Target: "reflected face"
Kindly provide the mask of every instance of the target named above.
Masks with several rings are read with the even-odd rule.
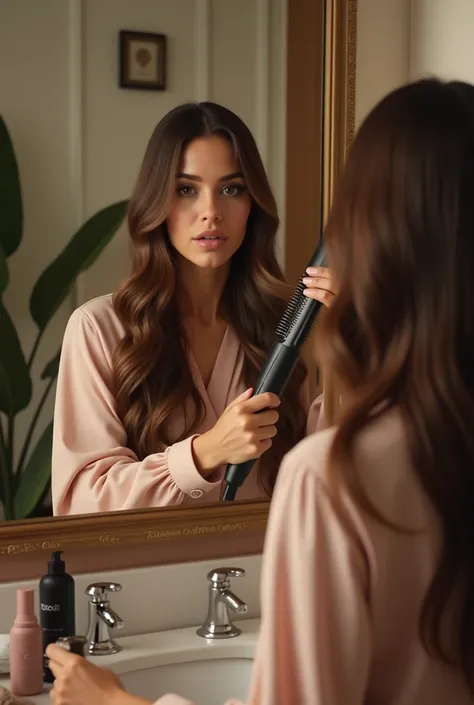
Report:
[[[246,187],[242,171],[235,157],[231,144],[219,135],[194,139],[185,150],[177,177],[175,193],[167,222],[168,234],[172,245],[182,257],[199,267],[216,269],[226,265],[242,243],[245,236],[247,222],[251,207],[251,198]]]

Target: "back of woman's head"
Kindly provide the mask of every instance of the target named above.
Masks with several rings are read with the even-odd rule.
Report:
[[[244,380],[250,386],[254,384],[273,338],[274,330],[286,303],[288,290],[276,258],[275,244],[278,221],[277,208],[257,146],[251,132],[238,116],[223,106],[208,102],[180,104],[161,119],[150,138],[129,205],[128,222],[132,245],[132,274],[114,296],[114,308],[126,330],[114,358],[115,395],[119,415],[126,429],[129,444],[140,457],[164,448],[172,442],[185,438],[195,431],[203,417],[205,407],[188,365],[188,343],[177,307],[178,270],[176,253],[171,244],[167,229],[167,220],[177,189],[177,179],[187,147],[199,138],[221,137],[229,144],[251,199],[251,206],[243,242],[231,259],[229,276],[224,293],[226,316],[241,341],[244,352]],[[270,492],[273,486],[281,457],[303,436],[305,419],[299,393],[306,370],[301,362],[284,396],[280,416],[280,434],[260,463],[260,483]],[[190,399],[194,404],[194,413],[189,413],[178,437],[170,436],[170,419],[177,409],[184,409]]]
[[[474,409],[474,87],[458,82],[445,83],[429,79],[402,87],[389,95],[368,115],[353,144],[326,229],[327,255],[339,288],[334,304],[322,319],[318,334],[320,358],[343,401],[336,417],[338,427],[331,460],[359,501],[367,505],[362,486],[343,457],[350,457],[356,432],[372,420],[375,407],[397,406],[402,414],[415,470],[441,518],[446,543],[440,565],[424,603],[421,619],[421,634],[426,648],[440,658],[461,664],[472,688],[474,679]],[[464,592],[463,612],[455,652],[450,652],[440,635],[447,602],[459,585]],[[375,507],[369,509],[382,520]]]

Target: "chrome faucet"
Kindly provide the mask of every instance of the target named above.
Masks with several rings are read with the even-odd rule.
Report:
[[[86,588],[86,594],[89,595],[89,624],[86,636],[85,651],[87,655],[109,655],[119,652],[122,648],[110,637],[109,629],[119,629],[125,626],[123,622],[110,606],[108,598],[108,592],[118,592],[123,588],[119,583],[98,582],[90,585]]]
[[[245,570],[238,568],[230,568],[224,567],[215,569],[208,574],[206,578],[210,581],[209,594],[209,604],[207,617],[203,625],[197,630],[197,634],[202,637],[209,639],[218,639],[229,638],[237,636],[241,633],[241,630],[231,623],[228,611],[228,608],[239,614],[247,612],[247,605],[230,591],[230,578],[235,577],[241,577],[245,575]]]

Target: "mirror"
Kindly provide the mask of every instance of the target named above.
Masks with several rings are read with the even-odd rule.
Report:
[[[317,243],[321,220],[327,212],[332,190],[354,128],[356,1],[269,0],[195,0],[148,2],[144,0],[122,1],[111,13],[109,4],[95,0],[49,0],[36,9],[24,0],[0,3],[0,65],[2,92],[1,116],[10,135],[18,164],[24,213],[23,240],[13,228],[10,233],[12,257],[0,262],[0,282],[9,283],[2,297],[2,339],[12,338],[10,320],[16,328],[25,354],[24,369],[14,369],[4,353],[0,360],[11,374],[6,379],[19,398],[14,428],[7,409],[0,410],[3,456],[1,483],[2,497],[8,496],[7,519],[0,523],[0,556],[40,556],[54,549],[94,550],[106,548],[108,556],[131,546],[125,566],[147,560],[159,543],[162,560],[172,560],[179,542],[189,542],[188,555],[227,555],[260,549],[269,505],[260,497],[252,500],[56,517],[50,517],[48,457],[57,357],[66,322],[75,307],[114,290],[130,269],[130,252],[123,215],[149,138],[157,121],[175,105],[190,100],[212,100],[231,109],[244,120],[256,139],[279,209],[278,258],[288,280],[294,286]],[[87,221],[89,242],[55,264],[54,287],[43,272]],[[23,472],[13,478],[8,472],[10,447]],[[31,402],[27,379],[34,381]],[[107,565],[104,553],[98,563]]]

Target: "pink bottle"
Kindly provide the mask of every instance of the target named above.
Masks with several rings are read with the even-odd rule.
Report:
[[[29,696],[41,693],[43,689],[43,668],[42,637],[41,630],[34,612],[34,591],[30,589],[17,589],[17,613],[10,634],[10,666],[11,688],[12,693],[21,696]]]

